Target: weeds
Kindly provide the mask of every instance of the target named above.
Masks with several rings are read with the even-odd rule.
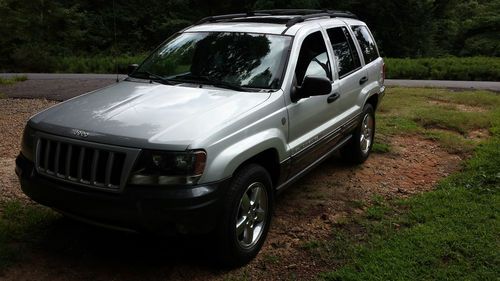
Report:
[[[27,80],[27,76],[26,75],[22,75],[20,76],[14,76],[10,78],[4,78],[0,77],[0,85],[10,85],[14,84],[18,82],[26,81]]]

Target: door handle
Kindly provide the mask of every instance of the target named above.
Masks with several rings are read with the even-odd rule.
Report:
[[[327,102],[330,103],[331,103],[337,100],[340,96],[340,94],[336,92],[337,93],[334,93],[329,96],[328,95]]]
[[[362,77],[359,81],[359,84],[362,85],[368,81],[368,78],[366,76]]]

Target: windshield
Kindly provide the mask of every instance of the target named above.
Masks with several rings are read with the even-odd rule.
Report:
[[[131,76],[139,78],[157,78],[166,82],[193,82],[210,84],[216,86],[228,86],[236,88],[278,89],[281,85],[282,76],[286,57],[291,38],[287,36],[226,32],[189,32],[180,34],[162,45],[150,56],[149,56]]]

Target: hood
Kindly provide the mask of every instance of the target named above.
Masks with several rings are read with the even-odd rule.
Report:
[[[123,81],[115,85],[80,96],[52,107],[32,117],[29,123],[33,128],[59,135],[82,139],[82,136],[75,136],[74,129],[83,130],[89,134],[83,140],[133,147],[174,150],[184,150],[195,140],[206,137],[241,114],[266,101],[269,97],[270,93],[254,92],[241,92],[209,87],[205,88],[139,82]]]

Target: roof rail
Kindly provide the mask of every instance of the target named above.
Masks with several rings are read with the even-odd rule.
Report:
[[[338,17],[353,18],[357,19],[356,15],[350,12],[346,11],[326,10],[304,9],[276,9],[272,10],[263,10],[251,11],[244,13],[229,14],[223,15],[212,16],[206,17],[197,22],[195,25],[204,24],[202,23],[212,22],[235,19],[240,18],[258,16],[274,16],[272,15],[281,16],[286,15],[293,16],[286,24],[287,29],[292,26],[305,20],[320,17],[331,17],[329,18]]]
[[[221,20],[225,20],[243,17],[260,16],[266,16],[271,14],[262,13],[258,12],[246,12],[248,13],[243,13],[229,14],[223,15],[211,16],[203,18],[196,23],[195,25],[202,24],[208,22],[213,22]]]
[[[305,21],[305,20],[320,17],[328,17],[332,18],[337,17],[352,18],[357,19],[357,16],[350,12],[342,11],[324,10],[326,11],[321,11],[316,13],[312,13],[304,15],[300,15],[289,20],[286,24],[287,27],[290,27],[298,23]]]
[[[314,9],[270,9],[266,10],[257,10],[252,12],[259,13],[264,13],[272,15],[301,15],[314,14],[328,12],[328,10]]]

